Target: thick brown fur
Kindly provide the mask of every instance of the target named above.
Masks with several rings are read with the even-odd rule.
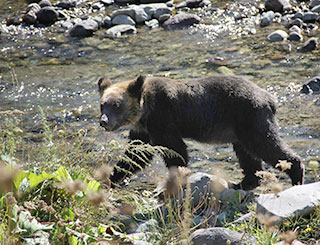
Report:
[[[291,179],[293,184],[303,184],[304,168],[299,157],[292,152],[279,136],[278,125],[275,117],[276,109],[275,99],[270,94],[253,83],[243,78],[235,76],[214,76],[198,79],[175,80],[161,77],[148,77],[140,76],[132,80],[111,85],[110,79],[102,78],[98,81],[100,96],[101,113],[100,124],[107,130],[114,130],[125,125],[133,126],[129,136],[130,140],[139,139],[149,144],[165,146],[179,153],[184,159],[178,158],[164,158],[167,167],[178,166],[185,166],[188,161],[187,148],[182,138],[188,138],[207,143],[232,143],[241,167],[244,171],[245,177],[236,188],[251,189],[258,185],[259,180],[254,173],[262,169],[262,160],[275,167],[279,160],[286,160],[292,163],[292,167],[287,172]],[[111,178],[112,182],[118,182],[127,176],[120,168],[116,168]],[[119,161],[117,166],[134,172],[140,169]],[[128,155],[144,167],[145,163],[132,155]],[[145,160],[150,161],[153,157],[147,154]]]

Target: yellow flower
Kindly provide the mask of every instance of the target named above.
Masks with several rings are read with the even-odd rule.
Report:
[[[311,231],[311,229],[312,228],[308,227],[304,230],[307,232]]]

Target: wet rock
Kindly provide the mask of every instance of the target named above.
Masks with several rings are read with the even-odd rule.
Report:
[[[210,2],[201,0],[186,0],[185,3],[186,7],[191,8],[196,8],[203,7],[210,4]]]
[[[308,13],[304,13],[302,21],[303,20],[305,22],[315,22],[319,17],[320,16],[316,13],[312,12],[306,12]]]
[[[59,7],[63,9],[68,9],[73,8],[77,6],[77,1],[75,0],[70,0],[68,1],[69,0],[65,1],[58,2],[55,4],[54,5],[54,6]]]
[[[128,34],[135,34],[136,32],[136,28],[132,25],[117,25],[113,27],[112,27],[107,30],[106,35],[109,37],[115,38],[120,37],[123,35]]]
[[[257,243],[253,238],[246,236],[243,239],[242,235],[244,234],[234,231],[233,231],[227,228],[219,227],[213,227],[211,228],[205,229],[201,229],[197,230],[191,234],[190,241],[191,239],[191,244],[204,245],[211,244],[220,245],[231,244],[229,245],[248,244],[257,244]]]
[[[300,34],[301,34],[302,31],[301,30],[298,26],[295,25],[293,26],[289,29],[289,32],[296,32]]]
[[[164,21],[168,16],[168,15],[171,16],[172,12],[172,8],[168,7],[166,4],[162,3],[158,3],[154,4],[144,5],[144,9],[148,15],[152,16],[151,17],[156,19],[159,20],[160,23]]]
[[[135,22],[130,16],[126,15],[118,15],[112,19],[112,24],[115,25],[131,25],[135,26],[136,23]]]
[[[112,5],[114,2],[114,0],[100,0],[101,3],[107,6],[110,5]]]
[[[311,23],[309,24],[308,24],[306,29],[306,33],[311,34],[315,33],[318,28],[319,27],[315,24]]]
[[[293,41],[301,42],[303,41],[303,37],[300,33],[296,32],[290,32],[288,40]]]
[[[273,222],[277,223],[285,219],[291,218],[304,215],[309,213],[317,207],[320,202],[320,181],[315,183],[295,186],[278,193],[277,195],[273,194],[263,194],[258,197],[257,202],[257,208],[256,210],[257,214],[276,216],[278,219]]]
[[[146,21],[150,20],[151,19],[151,15],[148,15],[144,9],[143,6],[142,7],[136,8],[135,11],[135,20],[137,23],[138,24],[142,24]]]
[[[275,16],[275,13],[274,12],[270,10],[270,11],[263,13],[261,18],[260,25],[262,27],[263,27],[267,26],[271,24]]]
[[[300,92],[306,94],[312,93],[316,92],[314,93],[319,93],[320,91],[320,76],[315,76],[317,77],[314,77],[307,81],[303,86]]]
[[[275,12],[282,12],[291,8],[290,2],[287,0],[265,0],[265,9],[268,10],[266,11],[271,10]]]
[[[316,13],[320,13],[320,5],[316,6],[311,9],[311,11]]]
[[[303,52],[309,52],[316,49],[318,46],[318,40],[315,38],[309,38],[303,45],[302,47],[298,48],[298,51]]]
[[[320,0],[312,0],[310,4],[309,3],[309,8],[312,8],[320,5]]]
[[[52,24],[58,20],[59,13],[56,11],[54,7],[50,7],[50,6],[48,7],[44,7],[39,11],[37,13],[37,21],[42,24],[47,25]]]
[[[108,28],[112,26],[112,21],[111,17],[107,16],[103,19],[101,27],[106,28]]]
[[[288,28],[290,28],[295,25],[296,26],[300,27],[301,28],[303,24],[303,21],[301,19],[297,18],[297,19],[292,20],[285,26]]]
[[[305,14],[301,12],[297,12],[297,14],[296,12],[292,18],[293,19],[298,19],[296,18],[302,19],[304,15]]]
[[[81,21],[73,26],[70,31],[70,36],[75,37],[87,37],[92,36],[94,31],[98,30],[98,23],[95,21],[91,19],[89,19],[87,20]]]
[[[163,23],[163,27],[166,29],[172,30],[173,29],[181,29],[189,27],[200,22],[200,17],[194,14],[189,14],[181,13],[176,15],[175,15]]]
[[[283,41],[287,39],[288,35],[285,31],[281,30],[276,30],[278,31],[275,31],[268,35],[267,40],[271,42],[274,42]]]
[[[23,17],[23,21],[28,24],[35,24],[37,20],[37,14],[41,9],[40,5],[36,3],[33,3],[27,6],[26,12]]]
[[[41,8],[45,7],[52,6],[51,2],[48,0],[41,0],[39,3],[39,4]]]
[[[153,19],[149,21],[146,21],[145,23],[148,27],[152,29],[155,28],[159,27],[159,21],[157,19]]]

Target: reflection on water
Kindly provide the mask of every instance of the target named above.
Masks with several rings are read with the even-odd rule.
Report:
[[[212,15],[213,10],[201,11],[207,23],[191,30],[173,31],[165,31],[160,28],[155,30],[139,27],[138,34],[114,40],[105,38],[103,31],[96,32],[96,36],[80,40],[69,38],[66,32],[58,32],[48,35],[41,35],[41,29],[36,35],[18,35],[13,38],[3,37],[0,42],[0,92],[1,110],[18,109],[25,111],[25,127],[31,127],[39,119],[37,106],[41,106],[50,119],[58,122],[66,111],[70,113],[68,123],[80,128],[98,127],[97,120],[99,114],[98,97],[96,82],[98,75],[107,74],[116,82],[134,77],[139,74],[149,74],[182,78],[206,76],[217,73],[219,65],[208,62],[209,59],[226,60],[225,66],[235,74],[245,76],[268,90],[279,99],[279,116],[282,136],[305,160],[319,158],[319,137],[320,133],[319,104],[319,95],[300,95],[299,90],[304,82],[320,71],[319,53],[296,53],[296,44],[292,44],[292,51],[289,52],[287,43],[266,43],[266,36],[277,27],[272,26],[262,29],[256,26],[256,15],[248,20],[234,21],[234,16],[229,17],[233,7],[230,5],[227,13],[216,9],[216,15]],[[195,167],[199,168],[198,162],[203,160],[202,168],[210,168],[210,164],[205,163],[233,161],[231,147],[225,147],[223,153],[211,146],[190,143],[191,160]],[[0,16],[7,16],[11,11],[16,12],[25,8],[24,1],[7,1],[0,8]],[[105,136],[120,139],[119,131],[114,133],[101,133],[99,140],[105,140]],[[71,112],[81,107],[81,114],[74,116]]]

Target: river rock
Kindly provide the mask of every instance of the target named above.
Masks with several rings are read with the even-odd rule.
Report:
[[[275,14],[271,9],[270,11],[263,13],[261,17],[260,26],[263,27],[267,26],[271,24],[275,16]]]
[[[152,29],[155,28],[159,27],[159,21],[157,19],[153,19],[149,21],[146,21],[145,23],[148,27]]]
[[[112,20],[112,24],[115,25],[131,25],[135,26],[136,23],[135,22],[130,16],[126,15],[119,15],[115,16]]]
[[[286,26],[288,29],[292,27],[293,26],[298,26],[300,28],[302,27],[304,23],[303,22],[301,19],[297,18],[298,19],[294,19],[290,21],[289,22]]]
[[[203,229],[199,229],[192,233],[190,238],[191,242],[191,244],[204,245],[214,244],[215,245],[223,245],[228,244],[232,245],[245,244],[251,244],[253,245],[258,243],[252,238],[247,236],[246,235],[243,239],[243,234],[235,231],[233,231],[227,228],[219,227],[211,227],[213,228]]]
[[[112,5],[114,2],[114,0],[100,0],[101,3],[107,6]]]
[[[50,6],[48,7],[44,7],[39,11],[37,13],[37,20],[39,23],[47,25],[52,24],[58,20],[59,13],[56,11],[54,7]]]
[[[318,20],[319,16],[317,13],[311,12],[306,12],[305,14],[304,12],[303,19],[301,19],[305,22],[314,22]]]
[[[181,29],[189,27],[200,22],[200,17],[196,16],[198,15],[192,14],[181,13],[175,15],[163,23],[163,27],[166,29],[172,30],[173,29]]]
[[[300,92],[305,94],[314,93],[312,92],[319,93],[320,91],[320,76],[315,76],[317,77],[314,77],[307,81],[303,86]]]
[[[290,32],[288,40],[293,41],[301,42],[303,41],[303,37],[300,33],[296,32]]]
[[[316,49],[318,46],[318,40],[315,38],[309,38],[303,45],[302,47],[298,48],[298,51],[303,52],[309,52]]]
[[[71,28],[70,32],[70,36],[75,37],[87,37],[92,36],[94,31],[98,30],[98,23],[95,21],[91,19],[86,20],[82,21],[81,21],[77,23]]]
[[[316,6],[311,9],[311,11],[316,13],[320,13],[320,5]]]
[[[36,3],[33,3],[27,6],[26,12],[23,17],[23,21],[28,24],[35,24],[37,20],[37,14],[41,9],[40,5]]]
[[[75,0],[67,0],[65,1],[61,1],[54,4],[54,6],[64,9],[68,9],[73,8],[77,6],[77,1]]]
[[[112,25],[112,21],[111,17],[107,16],[103,19],[101,27],[102,26],[104,28],[110,28]]]
[[[265,0],[265,9],[267,10],[271,10],[275,12],[282,12],[291,8],[290,2],[287,0]]]
[[[197,8],[206,6],[210,4],[210,1],[200,0],[186,0],[186,1],[182,3],[186,7],[191,8]],[[184,6],[181,5],[181,7],[184,7]]]
[[[283,41],[287,39],[288,35],[285,31],[281,30],[276,30],[278,31],[275,31],[268,35],[267,40],[271,42],[274,42]]]
[[[296,25],[292,26],[289,30],[289,32],[296,32],[300,34],[301,34],[302,31],[300,30],[302,29],[297,26]]]
[[[106,33],[108,37],[116,38],[121,36],[125,34],[135,34],[136,32],[136,28],[132,25],[116,25],[116,26],[109,28]]]
[[[48,0],[41,0],[39,3],[39,4],[41,8],[45,7],[52,6],[51,2]]]
[[[320,0],[312,0],[310,4],[309,3],[309,8],[314,8],[312,7],[319,6],[320,4]]]
[[[256,210],[257,214],[275,216],[279,218],[274,222],[277,223],[285,219],[291,218],[304,215],[309,213],[314,210],[314,208],[318,206],[320,202],[320,181],[315,183],[307,184],[303,185],[295,186],[278,193],[277,195],[273,194],[263,194],[258,197],[257,202],[257,208]]]

